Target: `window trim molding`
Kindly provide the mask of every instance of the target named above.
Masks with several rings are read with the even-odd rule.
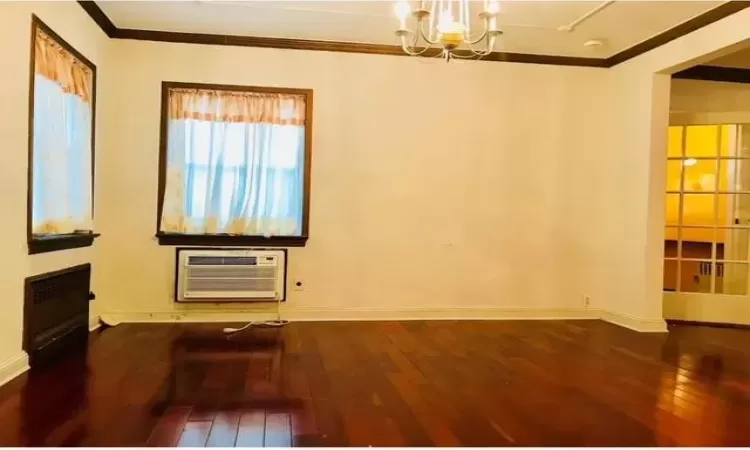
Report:
[[[302,247],[306,246],[309,234],[310,197],[312,150],[313,108],[313,89],[199,83],[168,81],[162,81],[161,92],[160,135],[158,165],[158,177],[156,223],[156,236],[160,245],[167,246],[185,245],[206,246],[215,246],[219,245],[236,246]],[[174,88],[248,92],[294,94],[303,95],[305,99],[305,135],[303,193],[303,206],[302,231],[300,236],[275,236],[267,237],[254,235],[204,234],[188,234],[166,233],[160,231],[166,182],[166,171],[168,140],[168,118],[169,90]]]
[[[93,245],[94,239],[100,236],[100,234],[91,232],[85,233],[76,233],[56,235],[52,235],[36,238],[28,243],[28,254],[31,255],[78,248],[89,247]]]
[[[269,237],[245,235],[213,234],[190,234],[168,233],[158,232],[156,236],[161,246],[182,246],[186,245],[191,246],[237,246],[260,247],[305,247],[308,239],[308,236],[273,236]]]
[[[96,100],[97,84],[97,74],[96,65],[77,50],[35,15],[31,14],[31,30],[30,47],[28,109],[28,150],[27,173],[27,245],[29,254],[35,254],[91,246],[94,239],[100,235],[94,232],[65,234],[39,237],[33,234],[33,206],[34,114],[35,86],[35,57],[36,49],[35,42],[37,29],[39,29],[56,41],[60,46],[89,68],[92,72],[91,121],[91,193],[92,219],[94,215],[95,171]]]

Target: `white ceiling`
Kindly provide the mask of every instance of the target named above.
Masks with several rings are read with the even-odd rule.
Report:
[[[398,27],[391,1],[289,1],[285,0],[245,1],[204,0],[182,1],[100,1],[96,2],[117,27],[167,31],[341,41],[383,44],[397,44],[393,31]],[[720,5],[722,1],[616,1],[585,21],[572,32],[557,31],[558,27],[570,24],[600,5],[601,1],[506,1],[501,2],[502,9],[499,21],[505,33],[500,40],[499,51],[553,55],[591,57],[608,57]],[[584,48],[583,43],[591,38],[604,41],[605,45],[595,48]],[[482,2],[472,2],[472,6],[478,13]]]

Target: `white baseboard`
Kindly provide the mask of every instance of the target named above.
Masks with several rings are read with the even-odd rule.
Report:
[[[740,295],[675,292],[664,292],[663,297],[663,314],[666,319],[689,321],[717,323],[745,325],[750,325],[750,303],[745,296]]]
[[[600,309],[599,313],[602,320],[639,332],[668,332],[667,325],[663,318],[651,319],[647,319],[641,318],[627,314],[601,310]]]
[[[394,320],[530,320],[599,319],[599,311],[592,309],[537,309],[515,308],[410,308],[394,309],[360,308],[337,309],[327,308],[283,309],[282,318],[294,321],[349,321]],[[273,310],[242,310],[185,308],[168,311],[110,311],[104,314],[109,320],[122,323],[135,322],[245,322],[253,320],[266,320],[274,318]]]
[[[640,332],[667,332],[667,327],[663,319],[644,319],[629,315],[594,309],[536,309],[514,308],[438,308],[434,309],[412,308],[396,309],[356,308],[347,309],[309,308],[282,311],[282,317],[294,321],[348,321],[401,320],[552,320],[599,319]],[[149,322],[154,323],[187,322],[244,322],[252,320],[265,320],[273,318],[273,313],[261,310],[236,310],[230,311],[218,309],[192,309],[186,310],[160,311],[111,311],[106,316],[118,322]],[[0,362],[0,385],[6,383],[29,369],[27,353],[23,352],[19,355]],[[94,316],[89,323],[91,332],[101,325],[100,316]]]
[[[100,316],[94,316],[89,318],[89,332],[91,332],[97,329],[101,326],[101,323]]]
[[[511,308],[405,308],[398,309],[356,308],[338,309],[330,308],[297,308],[282,310],[282,318],[294,321],[362,321],[405,320],[554,320],[599,319],[640,332],[667,332],[666,322],[662,319],[645,319],[626,314],[617,313],[591,308],[545,309]],[[114,323],[122,323],[225,322],[245,322],[255,320],[267,320],[275,318],[272,309],[250,309],[246,310],[230,309],[186,307],[163,311],[110,311],[105,314],[108,320]]]
[[[10,381],[16,377],[29,370],[29,366],[28,355],[24,352],[20,352],[22,353],[12,358],[8,358],[0,362],[0,386]]]

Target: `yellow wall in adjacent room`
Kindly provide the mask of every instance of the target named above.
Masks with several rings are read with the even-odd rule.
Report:
[[[687,158],[716,157],[717,132],[721,129],[720,156],[731,156],[730,137],[734,127],[730,125],[687,126],[685,140],[685,155],[682,154],[683,126],[673,126],[669,128],[667,153],[669,158]],[[685,190],[692,192],[711,192],[715,190],[717,170],[716,160],[698,160],[691,166],[684,166],[683,161],[671,160],[667,166],[667,191],[676,191],[680,190],[681,170],[685,170],[684,181]],[[714,218],[714,203],[716,199],[714,195],[692,195],[688,193],[683,200],[683,225],[712,225]],[[683,241],[712,242],[714,238],[714,229],[697,229],[683,228],[682,233]],[[666,224],[670,225],[679,223],[679,194],[667,194],[666,207]],[[727,197],[720,195],[717,202],[719,224],[727,224]],[[729,179],[723,163],[719,175],[719,190],[725,191],[729,189]],[[677,240],[677,228],[667,228],[665,240]],[[718,232],[717,241],[723,242],[723,233]]]

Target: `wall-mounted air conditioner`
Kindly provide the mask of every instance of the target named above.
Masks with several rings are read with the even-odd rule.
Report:
[[[177,249],[176,288],[176,301],[181,302],[205,302],[228,301],[234,302],[277,301],[284,299],[285,285],[286,250],[226,249]]]

